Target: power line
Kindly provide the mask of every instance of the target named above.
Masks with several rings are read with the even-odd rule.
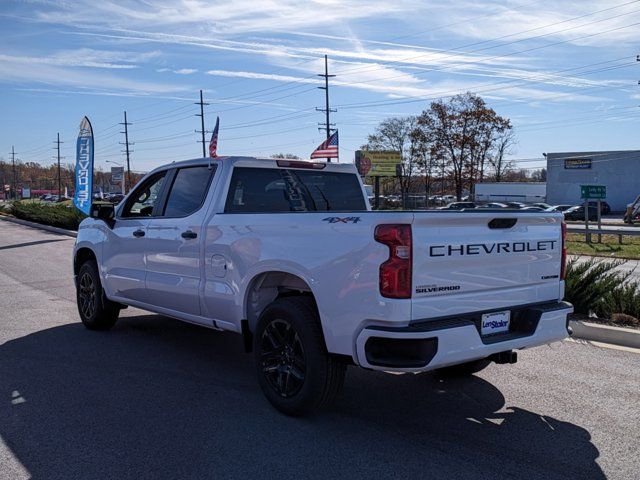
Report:
[[[56,148],[57,152],[57,163],[58,191],[58,195],[60,199],[62,195],[61,184],[61,158],[65,158],[60,156],[60,144],[65,142],[60,141],[60,135],[58,131],[57,136],[57,140],[53,142],[56,144],[55,150]]]
[[[496,14],[495,12],[491,12],[483,15],[473,17],[469,17],[459,21],[426,30],[405,35],[393,37],[391,40],[393,41],[405,38],[413,37],[430,33],[454,26],[463,25],[468,25],[470,21],[495,16]],[[520,5],[516,5],[517,8],[521,8],[526,7],[532,5],[539,5],[539,0],[534,1],[525,3]]]
[[[205,130],[204,109],[204,105],[208,105],[210,104],[203,101],[203,94],[201,89],[200,92],[200,101],[195,103],[196,105],[200,105],[200,114],[195,114],[201,118],[201,131],[196,130],[195,133],[201,133],[202,153],[202,157],[205,158],[206,156],[206,143],[205,134],[209,132]]]
[[[340,107],[344,109],[361,108],[395,105],[420,102],[424,101],[441,99],[445,97],[457,94],[459,90],[453,90],[441,93],[439,96],[426,97],[418,96],[408,96],[401,100],[362,102],[338,105]],[[540,83],[542,79],[551,75],[584,68],[606,62],[598,62],[589,65],[564,69],[530,78],[521,81],[515,80],[507,80],[485,84],[484,87],[507,84],[506,86],[489,89],[475,89],[474,92],[481,93],[513,88],[531,83]],[[575,77],[579,77],[618,68],[625,68],[632,65],[630,62],[622,65],[584,72]]]
[[[461,54],[467,55],[512,44],[535,39],[559,33],[597,23],[628,15],[629,12],[583,24],[558,31],[531,37],[524,38],[467,52],[460,50],[468,47],[496,41],[505,38],[520,35],[532,31],[569,22],[581,18],[621,7],[632,3],[636,3],[640,0],[634,0],[634,1],[607,8],[569,19],[522,31],[517,32],[499,37],[439,51],[436,53],[445,53],[452,52],[456,55],[447,55],[438,59],[441,60],[454,57]],[[427,54],[422,54],[391,61],[383,62],[377,62],[384,64],[400,64],[426,56],[434,52]],[[342,75],[353,72],[361,73],[365,71],[376,70],[375,65],[373,68],[359,67],[338,72]],[[508,54],[492,57],[483,60],[486,61],[513,55],[521,52],[513,52]],[[445,67],[428,69],[425,73],[444,69]],[[559,43],[564,43],[584,38],[586,37],[580,37],[568,40]],[[383,77],[382,80],[386,80],[399,77],[395,76],[393,77]],[[597,33],[597,35],[610,32],[611,30]]]
[[[136,144],[150,143],[161,142],[181,138],[189,137],[193,134],[192,130],[188,130],[188,131],[168,136],[156,137],[148,138],[144,138],[141,140],[136,140]]]
[[[325,119],[324,128],[326,132],[326,139],[329,140],[331,133],[334,129],[332,129],[332,125],[330,122],[330,113],[338,111],[335,109],[331,109],[329,102],[329,78],[335,77],[335,75],[330,75],[328,72],[328,59],[327,55],[324,55],[324,65],[325,67],[324,74],[319,74],[317,75],[324,78],[324,87],[322,86],[316,87],[325,91],[325,107],[324,109],[316,107],[316,111],[325,112]],[[331,158],[327,156],[327,162],[331,163]]]
[[[216,111],[219,113],[237,110],[245,108],[249,108],[258,106],[269,105],[276,101],[284,98],[288,98],[312,91],[315,91],[315,88],[307,88],[301,91],[292,93],[271,99],[264,101],[257,101],[247,104],[236,107],[219,110]],[[295,88],[299,88],[299,86]]]
[[[12,152],[11,150],[10,154],[12,157],[13,182],[13,199],[17,199],[17,176],[15,152],[14,146],[12,146]]]
[[[120,142],[121,145],[125,145],[126,160],[127,166],[126,190],[129,191],[131,187],[131,181],[130,158],[130,143],[128,137],[128,126],[132,124],[127,121],[127,113],[128,112],[124,111],[124,122],[120,124],[124,126],[124,132],[125,138],[125,143]]]
[[[310,111],[313,109],[302,109],[296,111],[274,116],[266,117],[252,122],[233,124],[229,125],[224,128],[227,130],[245,128],[256,126],[260,126],[268,124],[277,123],[272,121],[275,119],[281,119],[284,117],[290,117],[278,121],[287,121],[294,120],[311,116],[316,116],[315,111]]]

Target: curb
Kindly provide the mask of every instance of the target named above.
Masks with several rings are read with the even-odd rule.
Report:
[[[29,227],[43,230],[71,237],[77,237],[77,232],[47,225],[37,223],[11,217],[4,215],[0,215],[0,219],[6,221],[18,224]]]
[[[575,320],[571,320],[570,325],[573,330],[572,338],[577,338],[633,348],[640,349],[640,330],[592,323]]]

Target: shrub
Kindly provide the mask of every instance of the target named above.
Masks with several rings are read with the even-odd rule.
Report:
[[[629,282],[612,291],[607,297],[605,307],[608,312],[613,314],[612,319],[615,315],[620,314],[626,315],[636,319],[636,324],[640,325],[640,301],[640,283],[636,282]],[[634,323],[632,322],[624,322],[627,323]]]
[[[11,208],[11,213],[18,218],[43,224],[71,230],[77,230],[80,222],[85,218],[85,215],[78,211],[76,208],[61,204],[46,204],[38,202],[29,202],[17,201],[12,203]]]
[[[593,259],[579,262],[575,259],[568,263],[565,287],[565,298],[573,304],[576,313],[587,314],[594,314],[602,318],[609,318],[618,324],[640,326],[640,282],[628,282],[630,274],[615,269],[626,262],[622,260],[604,261]]]
[[[577,258],[568,262],[565,283],[565,299],[573,304],[576,313],[588,314],[593,313],[599,316],[608,317],[610,313],[607,307],[610,303],[609,295],[615,290],[623,286],[629,275],[614,270],[625,262],[623,260],[599,261],[593,258],[588,260],[578,262]]]

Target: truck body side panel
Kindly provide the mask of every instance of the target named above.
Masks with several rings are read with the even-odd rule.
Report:
[[[355,212],[334,214],[324,212],[318,213],[243,214],[216,214],[206,230],[205,257],[206,273],[204,295],[204,314],[237,324],[246,317],[247,290],[259,275],[266,272],[286,272],[301,278],[308,286],[316,299],[327,346],[331,352],[354,355],[354,333],[366,319],[376,322],[386,319],[409,322],[411,313],[411,302],[407,300],[391,300],[380,297],[378,286],[379,266],[388,258],[388,248],[374,241],[373,234],[376,225],[383,223],[411,223],[413,213],[389,212]],[[334,220],[332,224],[331,218],[352,219],[348,221]]]

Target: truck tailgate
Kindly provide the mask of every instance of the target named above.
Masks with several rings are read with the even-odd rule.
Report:
[[[562,251],[561,214],[506,212],[416,212],[412,226],[413,245],[412,300],[412,319],[428,319],[475,311],[490,310],[555,300],[562,297],[560,273]]]

